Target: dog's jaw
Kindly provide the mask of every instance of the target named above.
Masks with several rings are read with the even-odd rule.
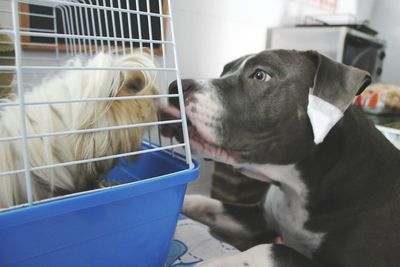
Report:
[[[235,152],[228,149],[224,149],[217,144],[212,141],[217,139],[212,135],[212,131],[211,127],[204,129],[200,128],[207,122],[203,121],[198,122],[191,119],[195,118],[198,119],[200,115],[193,115],[193,111],[189,111],[193,108],[193,105],[188,104],[185,109],[187,115],[188,123],[188,129],[191,149],[193,153],[203,158],[208,158],[217,161],[233,165],[237,165],[239,152]],[[167,137],[176,137],[181,143],[183,140],[182,129],[179,127],[168,127],[163,129],[162,134]],[[169,105],[171,106],[163,107],[161,112],[171,118],[181,118],[181,113],[175,106]]]

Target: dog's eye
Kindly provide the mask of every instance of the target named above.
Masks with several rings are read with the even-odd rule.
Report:
[[[260,69],[256,69],[254,73],[251,76],[251,78],[255,79],[259,81],[263,81],[266,82],[270,80],[271,78],[271,76],[264,71]]]

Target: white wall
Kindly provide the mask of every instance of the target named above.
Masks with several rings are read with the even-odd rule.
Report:
[[[252,0],[248,1],[238,0],[204,0],[200,1],[196,0],[173,0],[172,4],[174,19],[175,31],[179,60],[181,71],[183,77],[209,77],[218,75],[222,70],[223,65],[229,61],[244,54],[257,52],[265,48],[266,25],[275,26],[279,25],[284,1],[264,0]]]
[[[400,12],[400,2],[397,0],[377,0],[373,8],[374,11],[371,16],[371,26],[379,31],[380,36],[387,40],[386,57],[384,63],[383,69],[382,82],[394,84],[400,86],[400,22],[399,18]]]
[[[11,8],[11,4],[9,2],[5,1],[0,1],[0,26],[8,28],[12,26]]]
[[[315,1],[307,0],[201,0],[171,0],[174,19],[175,31],[180,69],[183,77],[201,78],[218,76],[222,70],[224,64],[236,58],[249,53],[255,53],[265,49],[267,28],[303,22],[304,16],[309,15],[343,13],[349,14],[362,15],[361,20],[365,19],[369,14],[371,0],[363,0],[362,3],[366,4],[365,8],[361,8],[361,0],[338,0],[336,10],[316,5]]]

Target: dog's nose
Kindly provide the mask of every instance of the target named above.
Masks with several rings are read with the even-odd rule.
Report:
[[[182,89],[184,93],[186,93],[190,91],[190,90],[194,88],[195,82],[194,80],[190,79],[182,79],[181,81],[182,85]],[[178,94],[178,87],[177,82],[175,79],[169,86],[169,93],[172,94]]]
[[[183,79],[181,80],[182,86],[182,90],[185,98],[190,91],[192,91],[195,85],[195,81],[190,79]],[[178,94],[178,85],[176,80],[169,85],[169,94]],[[179,99],[176,97],[174,97],[169,99],[170,104],[175,106],[178,107],[179,107]]]

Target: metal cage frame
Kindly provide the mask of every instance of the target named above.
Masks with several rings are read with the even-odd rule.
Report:
[[[0,29],[0,34],[6,34],[12,38],[15,51],[15,66],[0,66],[0,72],[15,72],[15,77],[18,101],[12,102],[0,102],[0,109],[18,105],[20,112],[20,136],[14,136],[0,137],[0,142],[6,142],[22,140],[24,168],[0,173],[0,180],[2,176],[24,173],[27,192],[27,203],[19,206],[30,206],[38,202],[48,201],[54,198],[44,200],[34,201],[32,194],[32,181],[31,172],[46,169],[86,163],[135,155],[163,150],[175,157],[175,150],[180,148],[184,149],[184,159],[189,169],[193,168],[189,142],[188,129],[185,112],[180,74],[178,63],[172,11],[170,0],[167,0],[168,14],[163,14],[162,0],[158,0],[159,13],[150,12],[150,0],[146,0],[147,11],[145,11],[129,6],[129,0],[125,9],[121,7],[121,0],[117,0],[117,7],[110,0],[63,0],[0,0],[4,3],[10,3],[10,10],[0,10],[0,14],[11,15],[12,19],[12,27]],[[149,47],[151,56],[154,62],[156,56],[154,46],[156,44],[160,45],[162,51],[161,66],[153,68],[137,68],[128,70],[155,71],[162,74],[166,83],[167,72],[174,73],[174,77],[178,82],[178,94],[167,94],[135,96],[77,99],[62,99],[55,101],[49,101],[25,102],[24,93],[29,86],[24,80],[26,73],[41,73],[45,71],[88,70],[88,68],[64,66],[60,64],[64,59],[73,57],[77,55],[90,57],[101,51],[112,51],[116,54],[124,54],[132,52],[135,48],[135,44],[139,44],[139,48],[142,53],[146,43]],[[90,129],[61,131],[38,134],[27,134],[25,118],[26,106],[37,105],[61,104],[117,100],[156,98],[165,99],[173,97],[179,98],[181,118],[174,120],[158,121],[135,124]],[[30,163],[30,156],[28,146],[29,139],[50,137],[100,131],[109,131],[137,127],[147,127],[157,125],[158,145],[154,145],[153,134],[149,131],[146,143],[152,145],[151,149],[143,150],[97,158],[65,162],[32,167]],[[23,63],[26,58],[24,48],[28,37],[39,37],[54,38],[55,43],[50,45],[37,43],[28,44],[40,47],[51,46],[54,54],[48,61],[54,61],[54,64],[37,64],[39,59],[34,57],[28,58],[35,63],[31,65]],[[110,32],[108,26],[105,30],[100,24],[100,31],[91,33],[88,27],[100,22],[100,14],[96,18],[93,14],[94,9],[99,14],[104,13],[106,23],[115,23],[115,14],[128,17],[130,27],[131,20],[136,16],[138,27],[139,38],[133,38],[131,29],[125,32],[120,18],[121,37],[116,37],[116,32]],[[174,143],[171,139],[167,145],[160,136],[158,126],[178,123],[182,125],[184,143]],[[50,18],[54,20],[53,30],[47,30],[23,27],[20,20],[22,16],[36,16]],[[21,7],[21,4],[31,4],[44,6],[52,8],[52,15],[32,13]],[[151,18],[160,18],[161,40],[154,40],[152,34],[152,25]],[[140,19],[143,15],[147,18],[149,33],[149,38],[143,39]],[[61,14],[65,33],[57,33],[56,13]],[[166,56],[166,45],[172,46],[173,60],[172,66],[168,66]],[[166,40],[163,21],[167,21],[170,29],[170,40]],[[61,51],[58,42],[63,37],[66,51]],[[116,66],[115,68],[101,68],[105,70],[126,70]],[[66,195],[61,198],[93,191],[94,190]],[[72,9],[80,16],[73,17]],[[139,7],[139,0],[135,0],[135,7]],[[93,13],[89,22],[89,16],[81,15]],[[112,18],[109,22],[107,14],[111,14]],[[106,2],[110,5],[99,5]],[[98,190],[106,190],[109,188],[103,188]]]

